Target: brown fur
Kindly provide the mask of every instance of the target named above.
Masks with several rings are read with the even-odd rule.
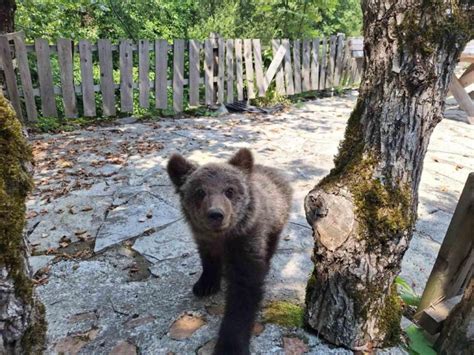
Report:
[[[222,270],[225,269],[228,282],[228,288],[226,296],[226,309],[214,354],[248,354],[251,330],[263,293],[263,283],[269,267],[269,262],[277,247],[279,236],[288,219],[292,193],[290,186],[276,169],[260,165],[255,165],[251,152],[247,149],[241,149],[226,163],[211,163],[199,167],[179,155],[173,155],[168,164],[168,173],[180,196],[183,213],[192,230],[201,257],[203,273],[192,289],[197,296],[206,296],[219,291]]]

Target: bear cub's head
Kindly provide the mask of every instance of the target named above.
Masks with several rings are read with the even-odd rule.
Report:
[[[250,195],[249,179],[253,169],[254,161],[250,150],[242,148],[226,163],[211,163],[199,166],[189,161],[179,154],[174,154],[170,159],[167,166],[168,173],[180,196],[182,208],[188,220],[195,229],[203,232],[219,234],[229,230],[236,226],[245,216],[251,200]]]

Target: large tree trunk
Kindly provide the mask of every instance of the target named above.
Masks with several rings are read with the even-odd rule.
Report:
[[[25,199],[32,185],[28,167],[31,161],[31,153],[22,132],[20,123],[17,119],[12,108],[2,94],[0,94],[0,354],[36,354],[41,352],[43,346],[45,333],[44,308],[35,296],[26,254],[27,250],[23,230],[25,219]]]
[[[306,322],[329,342],[356,350],[391,345],[399,340],[400,307],[393,282],[400,269],[401,260],[412,236],[418,200],[417,194],[424,158],[432,131],[443,116],[444,102],[451,76],[460,53],[471,35],[470,9],[460,7],[459,1],[363,0],[362,5],[364,17],[365,58],[364,71],[357,104],[349,119],[344,138],[335,161],[335,167],[305,198],[306,219],[312,227],[315,242],[314,255],[315,269],[308,283],[306,298]]]
[[[437,350],[442,355],[447,355],[454,354],[463,355],[474,354],[474,278],[472,278],[466,289],[462,300],[451,312],[449,316],[444,323],[441,333],[436,343]]]
[[[15,0],[0,0],[0,34],[5,33],[9,33],[14,31],[14,19],[16,8],[16,4]]]

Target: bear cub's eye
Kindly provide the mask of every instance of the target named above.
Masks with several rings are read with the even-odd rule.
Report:
[[[226,189],[225,192],[226,197],[230,199],[234,196],[234,189],[231,187],[230,187]]]
[[[202,199],[206,196],[206,192],[202,189],[200,189],[200,188],[196,190],[195,194],[197,198]]]

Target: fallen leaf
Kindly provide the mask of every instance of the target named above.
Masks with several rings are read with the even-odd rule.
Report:
[[[285,355],[300,355],[308,352],[309,350],[308,346],[304,342],[304,341],[296,337],[283,337],[283,346]]]
[[[190,314],[185,314],[176,320],[172,325],[169,331],[169,335],[171,339],[178,340],[182,340],[188,338],[197,330],[203,326],[206,322],[202,317]]]

